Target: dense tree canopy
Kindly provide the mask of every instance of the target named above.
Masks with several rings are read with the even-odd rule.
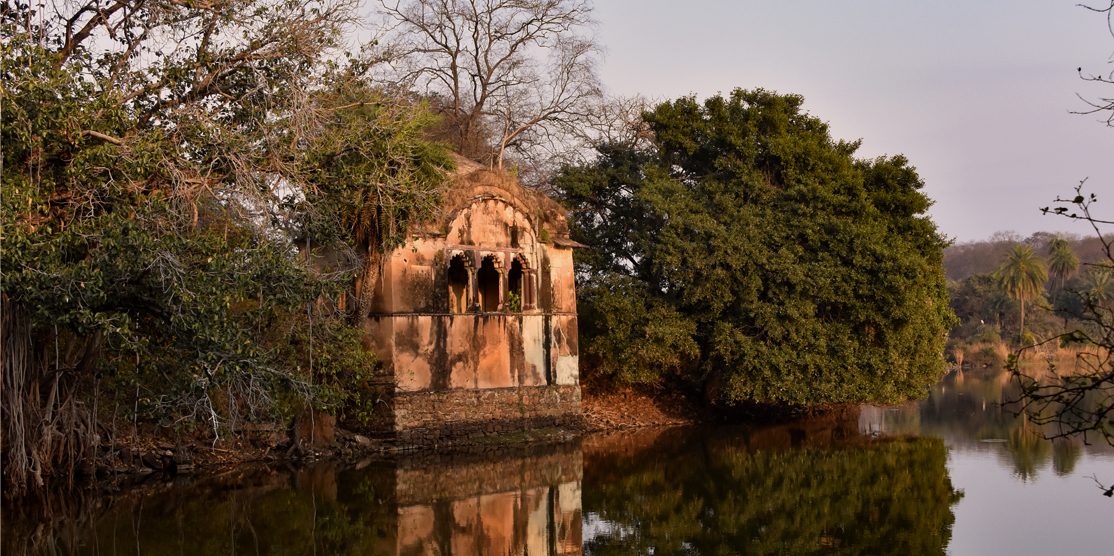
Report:
[[[943,370],[942,346],[953,316],[948,307],[940,250],[947,243],[924,213],[931,203],[920,191],[923,183],[903,155],[861,161],[853,156],[859,143],[833,140],[826,124],[802,110],[802,97],[736,89],[729,97],[715,96],[701,103],[690,97],[664,103],[643,115],[657,138],[649,148],[603,147],[593,165],[567,169],[556,183],[572,212],[575,238],[593,247],[577,255],[582,282],[580,311],[588,372],[629,382],[651,382],[671,376],[702,386],[710,399],[814,403],[870,400],[891,401],[920,396]]]
[[[340,267],[313,274],[299,257],[293,239],[363,250],[362,256],[392,247],[405,235],[407,223],[437,208],[447,155],[420,138],[429,118],[420,106],[397,102],[370,87],[366,74],[375,61],[341,55],[337,42],[355,17],[356,2],[341,0],[312,3],[266,0],[213,4],[157,0],[92,0],[46,6],[6,2],[0,6],[0,60],[3,161],[2,194],[3,391],[3,463],[6,495],[44,484],[55,466],[75,468],[97,443],[98,404],[111,404],[110,415],[208,427],[221,434],[240,420],[266,420],[301,404],[322,402],[322,377],[312,377],[312,338],[327,329],[299,330],[321,305],[308,303],[321,297],[335,299],[349,283],[360,259],[348,256]],[[293,335],[309,345],[284,350],[300,357],[280,356]],[[359,354],[353,334],[342,334],[352,353]]]

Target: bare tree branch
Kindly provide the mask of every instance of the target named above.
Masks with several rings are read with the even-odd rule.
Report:
[[[412,84],[422,95],[445,99],[440,107],[451,122],[451,141],[461,153],[502,168],[509,149],[524,157],[540,150],[539,144],[570,139],[590,112],[594,100],[601,96],[596,64],[603,51],[589,34],[596,24],[588,0],[544,0],[540,2],[518,0],[381,0],[382,12],[394,27],[390,37],[398,44],[397,73],[391,78]]]

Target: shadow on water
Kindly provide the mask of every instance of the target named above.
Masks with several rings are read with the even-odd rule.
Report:
[[[3,554],[178,554],[201,555],[251,554],[536,555],[597,554],[944,554],[954,519],[951,509],[962,495],[952,488],[945,465],[947,452],[941,439],[887,438],[866,434],[857,409],[780,426],[759,428],[667,429],[588,437],[582,442],[479,453],[429,453],[353,465],[325,462],[302,468],[248,467],[100,496],[59,497],[46,506],[5,512],[3,524]]]

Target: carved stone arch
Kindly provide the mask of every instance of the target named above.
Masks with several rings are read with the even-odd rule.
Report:
[[[536,270],[532,269],[528,258],[522,253],[516,253],[507,272],[508,296],[508,301],[517,299],[517,308],[521,311],[533,310],[536,306]],[[512,304],[511,309],[516,309]]]
[[[456,251],[455,253],[451,252],[448,258],[447,278],[449,293],[449,301],[450,313],[466,313],[471,305],[472,279],[474,272],[473,268],[474,264],[472,252]]]
[[[503,310],[503,275],[501,258],[496,254],[487,254],[482,257],[475,280],[477,295],[477,301],[481,312],[495,312]]]

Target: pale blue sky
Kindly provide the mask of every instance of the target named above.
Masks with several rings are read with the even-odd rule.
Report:
[[[601,77],[612,93],[670,99],[694,93],[700,98],[739,87],[803,94],[807,111],[829,123],[836,138],[864,140],[859,156],[904,153],[918,169],[935,204],[930,212],[944,233],[961,241],[984,239],[997,230],[1013,230],[1026,235],[1038,230],[1088,232],[1085,228],[1037,212],[1058,194],[1068,195],[1079,180],[1087,177],[1090,190],[1100,194],[1105,214],[1114,218],[1114,133],[1096,117],[1069,114],[1086,107],[1075,95],[1114,97],[1114,87],[1099,87],[1079,81],[1075,68],[1109,73],[1114,44],[1103,15],[1088,12],[1071,0],[898,2],[894,1],[726,1],[596,0],[597,38],[608,50]]]

